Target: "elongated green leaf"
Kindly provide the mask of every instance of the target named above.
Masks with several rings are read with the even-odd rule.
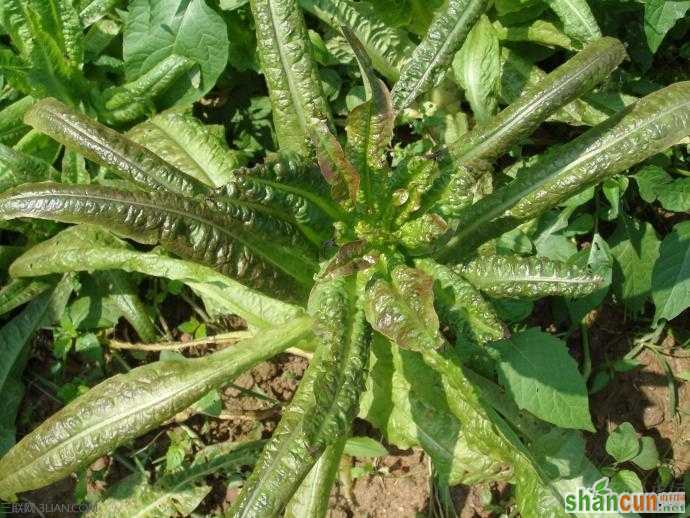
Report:
[[[58,285],[55,289],[41,295],[37,298],[15,318],[7,323],[0,330],[0,354],[4,360],[0,364],[0,388],[3,388],[15,364],[21,357],[29,340],[38,329],[50,325],[61,316],[65,306],[74,288],[72,276],[67,275]]]
[[[231,314],[236,314],[246,320],[250,326],[264,328],[284,323],[299,316],[303,311],[298,307],[270,298],[204,266],[154,253],[145,253],[129,249],[121,240],[100,228],[87,225],[78,225],[62,232],[53,238],[37,245],[14,262],[11,268],[12,275],[18,277],[36,276],[75,271],[98,271],[119,269],[130,272],[136,272],[180,281],[186,284],[216,310]]]
[[[465,96],[470,104],[473,113],[478,123],[483,124],[495,113],[497,105],[501,66],[500,61],[500,46],[498,36],[488,17],[482,16],[467,36],[465,41],[453,64],[455,76],[465,91]]]
[[[130,130],[127,135],[133,141],[145,147],[181,171],[211,187],[219,187],[228,183],[233,177],[233,171],[244,164],[241,154],[230,150],[218,128],[206,126],[193,116],[173,111],[169,111],[152,118]]]
[[[245,370],[296,344],[310,335],[310,322],[306,319],[297,319],[281,328],[266,332],[205,358],[154,362],[108,379],[75,400],[45,421],[24,438],[0,460],[0,496],[7,498],[16,493],[45,486],[91,463],[95,459],[125,442],[145,433],[189,406],[211,390],[228,382]]]
[[[316,66],[311,57],[311,47],[302,13],[295,0],[252,0],[251,5],[256,27],[258,51],[261,58],[262,67],[270,92],[274,115],[274,121],[281,149],[303,153],[307,150],[306,145],[313,119],[327,124],[329,109],[323,93]]]
[[[247,482],[228,514],[235,518],[252,516],[273,517],[280,513],[328,446],[349,434],[352,420],[356,414],[368,364],[370,333],[358,300],[358,293],[361,289],[354,275],[317,284],[310,298],[309,307],[314,323],[314,332],[318,341],[316,353],[295,395]]]
[[[352,110],[348,116],[346,128],[348,156],[360,175],[360,186],[367,207],[375,207],[385,184],[387,164],[385,154],[393,138],[395,115],[389,91],[385,83],[374,74],[371,61],[360,41],[349,29],[343,27],[343,32],[354,52],[362,74],[367,100]]]
[[[40,159],[0,144],[0,192],[3,192],[13,187],[26,183],[42,181],[57,180],[60,174],[48,163]]]
[[[122,29],[121,24],[111,19],[104,19],[97,22],[89,28],[85,35],[85,63],[93,63],[101,59],[100,63],[105,61],[104,65],[108,66],[108,60],[115,67],[120,67],[119,62],[113,62],[107,58],[101,58],[101,56],[106,49],[119,35]]]
[[[9,83],[22,92],[37,97],[53,96],[75,105],[88,95],[88,83],[81,70],[84,55],[82,29],[77,12],[71,2],[52,0],[36,0],[32,2],[26,2],[22,0],[9,0],[0,6],[0,23],[5,26],[19,55],[18,57],[10,51],[1,50],[0,55],[3,71]]]
[[[95,275],[99,284],[107,295],[107,301],[111,302],[119,311],[126,320],[130,323],[137,333],[142,341],[146,342],[150,342],[154,340],[157,334],[153,321],[151,317],[146,310],[146,307],[137,294],[135,288],[129,278],[121,271],[105,271],[99,275]]]
[[[603,283],[603,279],[575,266],[536,257],[503,256],[495,255],[477,259],[457,268],[460,273],[480,290],[496,298],[535,298],[558,295],[575,298],[589,295],[601,287]]]
[[[120,125],[138,120],[157,111],[155,101],[175,85],[182,78],[186,77],[195,66],[195,62],[187,57],[172,54],[160,62],[140,77],[129,83],[107,89],[99,98],[99,119],[107,124]]]
[[[438,348],[442,342],[439,331],[439,320],[434,310],[433,281],[431,277],[419,270],[399,265],[391,273],[391,282],[382,279],[376,280],[366,291],[366,316],[373,329],[379,332],[401,347],[417,351]]]
[[[11,146],[16,143],[19,139],[29,131],[29,127],[22,123],[24,113],[34,104],[35,100],[32,96],[25,96],[0,110],[0,144]]]
[[[194,462],[179,472],[165,475],[152,484],[138,471],[125,479],[108,492],[106,497],[84,515],[88,518],[109,518],[116,514],[130,518],[173,518],[181,515],[186,516],[195,510],[212,488],[204,482],[207,476],[220,471],[224,474],[239,470],[243,466],[253,464],[258,456],[264,441],[252,441],[244,443],[226,442],[208,446],[196,453]]]
[[[494,22],[494,26],[501,40],[512,41],[526,41],[551,46],[559,46],[568,49],[572,49],[572,40],[565,34],[554,24],[545,20],[537,19],[525,25],[509,26],[504,26],[498,21]]]
[[[549,116],[548,120],[557,121],[577,126],[593,126],[604,121],[610,116],[635,101],[635,97],[617,92],[605,92],[601,93],[583,93],[580,98],[573,100]],[[515,49],[502,48],[502,59],[501,88],[500,95],[503,102],[510,105],[518,100],[523,94],[533,89],[549,75]],[[593,42],[580,52],[584,52],[597,42]],[[611,49],[615,50],[616,46]]]
[[[51,164],[55,162],[62,148],[60,144],[48,136],[32,128],[28,133],[21,138],[13,147],[14,150],[44,161]]]
[[[10,35],[15,46],[23,56],[29,56],[33,48],[40,44],[36,41],[38,32],[44,32],[51,35],[58,46],[60,52],[69,59],[77,63],[81,62],[83,55],[82,40],[82,30],[77,13],[72,3],[58,0],[35,0],[28,2],[21,0],[5,0],[0,8],[0,23]]]
[[[432,23],[425,37],[401,70],[401,75],[392,92],[393,104],[395,109],[399,111],[410,105],[421,95],[433,87],[442,76],[455,54],[463,44],[470,31],[481,15],[487,8],[489,4],[488,0],[448,0],[436,14]],[[483,26],[481,31],[488,31],[487,27]]]
[[[604,123],[591,129],[568,144],[551,149],[522,171],[516,180],[466,210],[459,219],[459,230],[449,242],[444,256],[451,257],[453,248],[468,248],[498,235],[558,204],[577,193],[613,174],[620,172],[676,143],[690,133],[690,82],[680,82],[648,95]]]
[[[65,150],[63,157],[60,178],[61,183],[72,184],[87,184],[91,183],[91,178],[89,172],[86,167],[86,163],[84,158],[76,152],[69,150]]]
[[[413,45],[404,31],[387,25],[378,15],[372,5],[364,2],[355,2],[351,0],[299,0],[300,6],[337,30],[344,26],[351,28],[355,35],[363,44],[376,70],[391,81],[397,81],[402,64],[414,50]]]
[[[331,490],[336,478],[346,440],[344,437],[327,447],[327,448],[304,480],[286,507],[284,515],[285,518],[321,518],[327,515]]]
[[[281,236],[282,227],[273,220],[265,220],[251,210],[230,212],[229,207],[219,207],[210,200],[203,202],[168,194],[151,194],[140,192],[129,192],[94,186],[62,186],[58,184],[44,183],[23,186],[0,197],[0,218],[7,219],[22,217],[53,219],[70,223],[90,223],[102,225],[119,234],[146,244],[160,244],[173,253],[210,265],[222,272],[247,282],[254,286],[266,288],[290,284],[290,276],[308,287],[316,270],[315,261],[295,238]],[[228,211],[221,214],[218,209]]]
[[[421,212],[428,210],[439,214],[445,218],[452,218],[457,216],[461,211],[492,192],[493,188],[492,170],[488,162],[481,160],[474,160],[466,162],[453,162],[446,156],[442,161],[439,173],[433,185],[423,197],[421,203]]]
[[[505,338],[507,331],[505,324],[500,320],[495,310],[491,305],[472,285],[456,272],[429,259],[423,259],[416,262],[418,267],[433,277],[435,305],[442,322],[448,325],[458,341],[463,340],[482,346],[488,342]]]
[[[30,125],[99,164],[109,166],[125,179],[133,182],[149,190],[168,190],[176,193],[189,195],[204,192],[206,187],[200,182],[186,175],[147,149],[130,141],[117,132],[90,119],[54,99],[48,98],[36,103],[26,114],[25,121]]]
[[[34,279],[13,279],[7,284],[0,289],[0,315],[4,314],[34,299],[55,285],[55,279],[49,278],[38,278]]]
[[[559,109],[590,90],[609,76],[626,56],[625,47],[615,38],[602,38],[588,45],[572,58],[542,79],[539,83],[530,88],[515,102],[485,124],[481,124],[451,146],[452,155],[463,161],[481,159],[492,160],[505,153],[509,148],[525,139],[545,120]]]
[[[546,0],[550,7],[558,16],[563,24],[565,33],[583,43],[589,42],[601,37],[601,31],[589,7],[587,0]]]

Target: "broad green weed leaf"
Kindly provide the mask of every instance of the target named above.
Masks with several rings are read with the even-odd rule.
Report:
[[[285,510],[284,518],[318,518],[326,516],[329,506],[331,490],[336,480],[345,443],[345,439],[341,438],[327,448],[292,497]]]
[[[572,478],[580,472],[585,456],[585,442],[582,434],[576,431],[557,428],[552,428],[548,433],[538,438],[533,445],[532,449],[540,464],[547,470],[547,474],[551,479],[564,478]]]
[[[222,17],[206,4],[205,0],[193,0],[186,2],[179,0],[134,0],[129,3],[123,33],[123,55],[127,81],[133,81],[143,76],[172,54],[190,59],[198,64],[198,72],[185,75],[169,88],[159,102],[161,108],[169,107],[177,103],[190,104],[200,98],[211,89],[226,66],[228,57],[228,43],[227,30]]]
[[[498,366],[499,378],[502,384],[520,408],[528,410],[541,419],[561,427],[588,430],[593,430],[588,404],[587,388],[576,363],[569,354],[566,345],[560,340],[535,328],[512,336],[512,338],[496,343],[495,347],[500,352],[500,361]],[[554,369],[553,365],[558,365],[558,369]]]
[[[270,92],[275,126],[279,144],[282,150],[307,153],[307,141],[314,120],[327,124],[329,116],[329,108],[323,93],[316,65],[311,57],[311,45],[301,10],[298,6],[296,0],[252,0],[251,5],[256,28],[258,50],[261,60],[262,69]]]
[[[612,491],[619,493],[627,492],[628,493],[643,493],[644,489],[643,485],[637,474],[633,471],[623,469],[625,470],[620,470],[614,474],[610,481],[610,487]]]
[[[603,281],[600,288],[590,295],[579,299],[567,300],[566,303],[573,322],[580,322],[590,311],[598,306],[603,302],[609,291],[613,275],[613,258],[608,243],[604,240],[600,234],[594,234],[589,248],[582,250],[568,260],[568,263],[576,265],[581,268],[585,268],[602,279]]]
[[[447,69],[457,51],[461,48],[471,30],[488,5],[488,0],[448,0],[436,14],[426,35],[402,69],[400,77],[392,92],[393,105],[398,112],[409,106],[421,95],[436,85]],[[478,43],[474,43],[472,52],[481,52],[485,48]],[[481,61],[487,68],[493,65],[489,58]],[[490,72],[483,72],[486,77],[492,77]],[[489,30],[485,24],[482,28],[483,32]],[[492,52],[487,50],[487,56]],[[464,73],[463,78],[468,76]]]
[[[214,128],[206,126],[193,116],[173,111],[168,111],[152,118],[136,126],[127,133],[128,138],[145,147],[181,171],[211,187],[219,187],[228,183],[233,177],[233,171],[245,164],[242,155],[238,152],[229,149],[222,134]]]
[[[241,284],[205,266],[155,253],[146,253],[128,249],[122,241],[100,228],[86,225],[79,225],[65,230],[53,238],[34,247],[14,262],[11,268],[12,275],[18,277],[31,277],[73,271],[103,271],[119,269],[129,272],[137,272],[152,276],[163,277],[186,284],[207,302],[209,306],[217,311],[238,315],[247,321],[250,326],[262,328],[284,323],[299,316],[303,312],[300,308],[268,297]]]
[[[641,445],[636,432],[632,425],[625,421],[609,434],[606,443],[606,451],[619,463],[631,460],[639,454],[641,450]]]
[[[643,470],[652,470],[660,466],[660,456],[653,438],[648,436],[640,437],[640,451],[631,461]]]
[[[622,215],[619,219],[617,229],[609,239],[611,247],[611,252],[616,262],[614,269],[613,286],[616,294],[631,313],[636,314],[644,309],[645,301],[651,296],[652,278],[652,271],[659,254],[660,241],[655,230],[651,224]]]
[[[583,43],[589,42],[601,37],[601,31],[593,14],[588,4],[588,0],[545,0],[549,6],[558,16],[563,24],[564,30],[568,35]]]
[[[653,54],[656,52],[669,30],[680,20],[682,20],[690,8],[690,0],[646,0],[644,10],[644,30],[649,48]]]
[[[649,165],[642,168],[634,177],[637,183],[641,197],[650,204],[658,200],[662,207],[667,210],[675,212],[684,212],[690,210],[690,178],[675,179],[659,166]]]
[[[671,233],[666,236],[662,242],[659,252],[659,257],[654,266],[652,274],[652,296],[656,309],[654,320],[657,322],[662,319],[670,320],[674,318],[690,306],[690,222],[684,222],[676,225]]]
[[[456,79],[465,90],[465,95],[479,124],[486,123],[496,111],[501,68],[500,57],[500,46],[498,36],[492,24],[486,16],[482,16],[469,33],[461,49],[456,56],[453,64],[453,68]]]
[[[265,332],[205,358],[158,361],[115,376],[101,383],[70,403],[32,431],[0,460],[0,496],[8,498],[16,493],[45,486],[89,465],[95,459],[127,441],[145,433],[191,405],[211,390],[229,382],[244,371],[310,336],[310,322],[305,319],[298,319],[283,327]]]

